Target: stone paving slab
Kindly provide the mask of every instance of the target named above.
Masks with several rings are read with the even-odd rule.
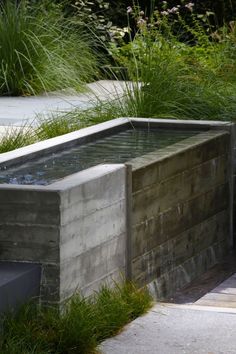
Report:
[[[24,128],[23,124],[22,126],[11,125],[7,126],[3,125],[5,126],[0,126],[0,139],[5,136],[8,136],[14,134],[14,135],[18,133],[18,132],[22,132],[26,133],[29,132],[29,129],[32,129],[26,126]]]
[[[218,286],[195,302],[196,305],[207,306],[221,307],[236,308],[236,274],[233,274],[232,276],[227,279]],[[235,351],[236,353],[236,349],[235,347]]]
[[[38,115],[48,115],[48,114],[64,112],[72,110],[76,108],[83,108],[91,107],[96,101],[100,101],[117,99],[122,96],[123,96],[128,86],[131,87],[129,83],[120,81],[102,80],[87,85],[88,92],[81,94],[79,94],[72,90],[64,90],[57,92],[53,92],[46,95],[21,97],[0,97],[0,126],[8,126],[12,125],[21,126],[27,121],[33,122]]]
[[[232,312],[212,311],[208,311],[208,307],[201,307],[200,311],[193,308],[189,304],[187,308],[181,305],[176,305],[156,304],[148,314],[137,319],[127,326],[123,332],[116,337],[106,340],[99,348],[103,354],[236,354],[236,314],[233,310]]]
[[[236,354],[236,272],[216,286],[207,290],[205,282],[208,282],[215,277],[216,270],[226,272],[235,269],[235,257],[231,257],[230,261],[227,268],[227,262],[214,271],[209,273],[210,278],[204,277],[195,288],[190,286],[189,291],[185,292],[182,297],[179,295],[176,299],[183,303],[163,303],[157,304],[144,316],[137,319],[130,324],[126,326],[122,333],[103,342],[100,347],[102,354],[193,354]],[[201,296],[199,300],[191,301],[200,294],[199,289],[205,290],[205,295]],[[192,297],[190,290],[195,293]]]

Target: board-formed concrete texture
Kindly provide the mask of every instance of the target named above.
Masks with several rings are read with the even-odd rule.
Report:
[[[99,165],[74,174],[46,186],[8,185],[0,184],[0,260],[36,262],[42,263],[41,301],[60,303],[78,290],[87,295],[96,290],[104,283],[119,279],[122,273],[134,280],[141,286],[148,283],[153,293],[159,298],[169,295],[186,284],[218,262],[232,245],[233,179],[233,170],[232,165],[234,141],[234,125],[226,122],[185,121],[133,118],[120,118],[0,155],[0,168],[12,166],[46,154],[79,144],[88,142],[131,126],[144,125],[181,129],[198,129],[199,134],[167,147],[132,160],[125,164]]]
[[[178,288],[182,287],[212,266],[228,251],[229,229],[229,174],[228,167],[229,135],[225,133],[209,131],[190,139],[191,143],[196,142],[202,142],[193,149],[189,149],[189,138],[179,144],[167,148],[160,159],[151,164],[152,155],[146,168],[140,166],[139,162],[133,164],[132,180],[133,184],[132,193],[133,200],[132,243],[132,273],[135,280],[142,286],[155,280],[152,285],[157,297],[168,296]]]
[[[120,272],[124,272],[125,263],[126,207],[125,189],[126,171],[124,165],[102,165],[81,172],[68,177],[47,187],[7,185],[0,187],[0,259],[17,261],[38,262],[42,264],[41,294],[41,300],[49,302],[59,302],[72,295],[76,289],[81,291],[86,295],[98,288],[102,281],[118,280]]]

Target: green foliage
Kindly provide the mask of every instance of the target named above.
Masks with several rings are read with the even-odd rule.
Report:
[[[109,8],[109,4],[107,1],[99,0],[89,1],[91,0],[79,0],[77,1],[71,1],[71,6],[70,10],[74,9],[73,10],[73,14],[76,18],[78,22],[80,22],[82,26],[85,26],[93,30],[102,42],[106,42],[109,37],[109,30],[112,25],[111,21],[108,19],[107,14]]]
[[[6,130],[2,138],[0,138],[0,153],[11,151],[39,141],[45,140],[75,131],[88,126],[104,122],[108,120],[116,118],[119,116],[133,115],[131,111],[129,112],[126,106],[122,100],[116,100],[118,101],[106,102],[97,102],[94,107],[85,110],[81,109],[77,109],[63,114],[56,114],[49,116],[39,116],[32,126],[27,124],[21,128],[17,127],[13,127]]]
[[[69,133],[76,130],[80,129],[81,125],[78,120],[77,116],[71,112],[59,115],[53,115],[49,117],[42,117],[38,119],[38,122],[36,127],[35,128],[35,134],[37,138],[39,141],[52,138],[58,136]]]
[[[125,35],[124,27],[124,22],[121,16],[125,14],[126,7],[124,3],[113,0],[70,0],[65,2],[66,5],[65,8],[66,13],[73,14],[75,21],[90,30],[97,39],[96,45],[106,51],[105,46],[109,47],[109,43],[117,40]],[[126,22],[126,15],[125,20]]]
[[[133,38],[130,32],[130,42],[120,47],[115,45],[110,50],[119,66],[125,69],[133,83],[127,83],[127,94],[124,98],[106,102],[96,102],[93,107],[85,110],[77,109],[68,113],[40,119],[33,135],[31,128],[9,130],[5,137],[0,142],[0,152],[6,152],[27,145],[36,141],[50,138],[67,133],[94,124],[118,117],[123,116],[151,117],[195,119],[234,120],[236,108],[236,27],[234,22],[215,31],[209,22],[209,14],[205,14],[199,21],[199,16],[192,11],[194,7],[188,9],[188,22],[181,14],[181,7],[170,9],[164,4],[161,11],[155,10],[148,19],[143,11],[137,6],[133,8],[132,19],[136,23],[137,31]],[[184,39],[189,38],[189,41],[182,41],[185,32]],[[185,10],[185,5],[181,5]],[[201,23],[205,23],[204,28]]]
[[[73,27],[68,20],[66,21],[62,14],[60,7],[46,2],[32,3],[32,5],[26,0],[18,2],[11,0],[6,0],[0,7],[0,95],[26,95],[55,90],[68,87],[72,87],[77,90],[81,90],[83,86],[83,82],[91,79],[96,71],[96,61],[90,50],[88,43],[90,42],[84,33],[74,32]]]
[[[233,120],[236,109],[235,87],[236,61],[235,34],[232,29],[224,28],[220,31],[208,34],[190,8],[191,27],[180,14],[181,7],[159,11],[154,11],[150,18],[146,19],[143,11],[137,6],[132,12],[137,24],[138,30],[133,40],[127,45],[120,48],[116,48],[113,52],[119,64],[127,67],[130,78],[137,84],[132,98],[131,94],[126,106],[137,116],[148,117],[169,117],[191,119],[204,119]],[[190,38],[190,43],[181,41],[184,31]],[[176,22],[181,29],[176,34]]]
[[[124,283],[121,285],[116,284],[112,290],[104,286],[96,293],[91,297],[86,299],[79,295],[74,295],[65,307],[61,316],[56,308],[40,308],[34,304],[23,306],[17,314],[9,314],[3,318],[2,327],[2,334],[0,340],[0,352],[3,354],[17,354],[21,353],[28,354],[85,354],[94,353],[98,344],[106,338],[117,333],[124,325],[138,316],[146,312],[152,306],[152,298],[146,289],[139,290],[131,283]]]
[[[72,111],[63,114],[55,114],[49,117],[42,117],[38,119],[38,123],[35,129],[35,135],[39,141],[51,138],[78,130],[82,128],[97,124],[122,116],[132,115],[132,112],[124,102],[124,99],[122,98],[108,102],[97,101],[92,108],[85,109],[75,109]],[[131,87],[127,87],[128,94],[130,93]]]
[[[53,344],[56,353],[66,354],[73,353],[89,353],[93,352],[97,344],[96,329],[95,331],[96,325],[95,315],[93,310],[94,306],[91,300],[87,300],[82,297],[78,295],[72,298],[69,305],[65,311],[65,312],[59,319],[57,331],[59,335],[55,337],[55,341]]]
[[[36,136],[35,138],[34,132],[31,126],[26,125],[22,127],[21,128],[17,127],[8,128],[4,133],[3,137],[0,140],[0,153],[4,153],[33,143],[36,141]]]
[[[96,297],[96,304],[95,308],[96,318],[98,319],[97,334],[98,340],[101,341],[117,333],[124,325],[130,321],[130,310],[128,302],[124,301],[122,294],[123,291],[120,292],[118,288],[111,290],[106,287],[102,287],[100,291]]]

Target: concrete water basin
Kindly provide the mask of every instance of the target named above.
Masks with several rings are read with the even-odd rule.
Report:
[[[120,278],[121,273],[134,280],[141,286],[147,283],[158,298],[165,296],[184,286],[220,260],[232,245],[232,168],[233,124],[221,122],[185,121],[134,118],[120,118],[0,155],[0,260],[39,263],[42,268],[40,295],[42,302],[53,303],[60,303],[79,290],[86,295],[99,288],[103,282],[111,282]],[[133,137],[134,132],[145,131],[145,136],[140,140],[134,135],[135,146],[115,155],[120,145],[112,146],[113,137],[121,135],[129,131]],[[150,132],[175,132],[179,138],[167,142],[168,138],[164,136],[163,145],[157,139],[151,148],[147,143]],[[78,164],[75,170],[68,170],[64,165],[70,158],[69,150],[77,151],[70,165],[75,166],[78,160],[82,161],[81,150],[85,164]],[[63,173],[58,176],[54,174],[53,161],[59,157],[58,164]],[[97,159],[98,145],[103,146],[102,159]],[[53,174],[48,172],[49,160],[51,161]],[[44,183],[38,176],[37,171],[44,174]],[[63,165],[60,159],[60,153],[64,156]],[[138,149],[146,144],[149,149]],[[85,146],[89,146],[89,150],[84,150]],[[33,170],[37,178],[33,178]],[[108,152],[110,145],[112,153]]]

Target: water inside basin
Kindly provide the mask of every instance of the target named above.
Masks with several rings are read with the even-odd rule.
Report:
[[[35,159],[21,165],[6,168],[0,167],[0,183],[30,185],[48,185],[64,177],[96,165],[103,163],[124,163],[140,156],[144,155],[157,149],[163,148],[199,133],[199,131],[193,130],[187,130],[155,128],[144,128],[138,127],[128,129],[96,140],[92,142],[81,145],[77,145],[56,153],[51,153],[49,155]]]

